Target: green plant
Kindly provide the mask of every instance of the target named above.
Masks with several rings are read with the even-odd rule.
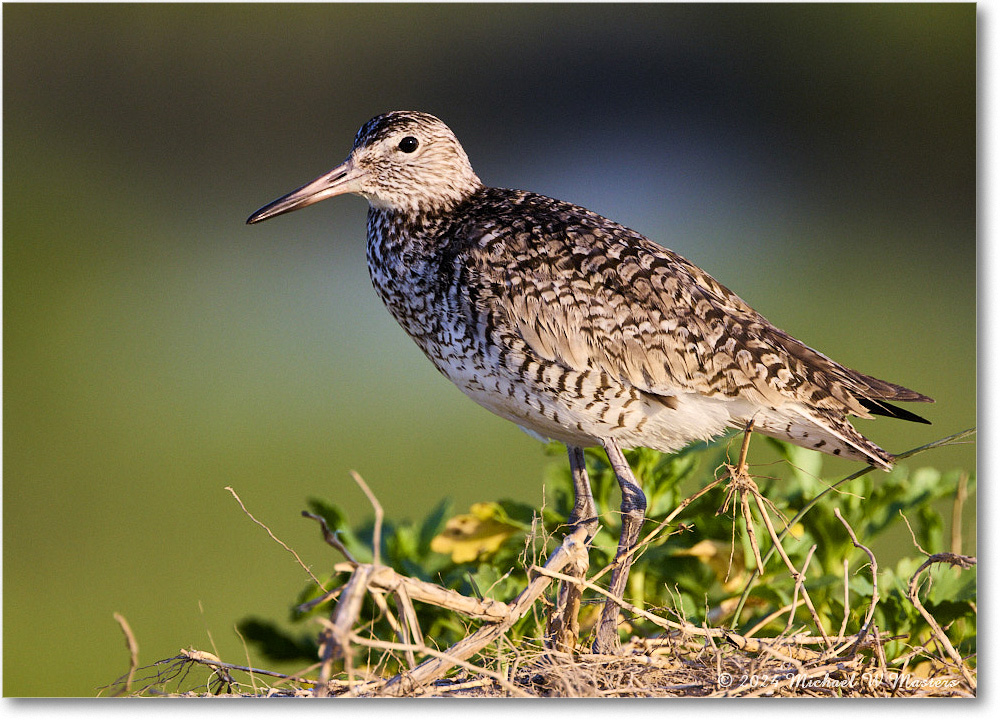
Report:
[[[725,449],[721,444],[695,446],[670,456],[641,448],[626,455],[649,496],[645,534],[705,485],[716,484],[691,502],[672,522],[651,536],[633,566],[627,596],[636,606],[667,611],[697,625],[728,625],[741,634],[753,629],[760,635],[777,635],[787,631],[833,635],[857,633],[867,615],[874,590],[868,556],[853,546],[847,526],[864,545],[910,526],[915,543],[931,552],[946,550],[941,507],[960,493],[974,493],[975,478],[900,464],[888,475],[859,473],[835,483],[822,479],[822,455],[770,439],[783,461],[765,469],[775,476],[754,476],[769,516],[788,562],[766,553],[774,545],[755,511],[754,536],[764,556],[764,574],[757,573],[757,556],[738,502],[717,513],[726,504]],[[469,595],[508,601],[527,583],[525,568],[545,557],[565,534],[573,498],[568,463],[552,463],[546,477],[546,503],[541,510],[510,501],[476,504],[469,513],[454,515],[449,501],[443,501],[421,522],[383,522],[380,541],[381,563],[402,574]],[[907,597],[908,582],[923,559],[908,556],[878,573],[879,596],[872,622],[891,640],[884,648],[892,658],[927,643],[932,629]],[[976,572],[935,566],[923,601],[963,656],[976,654]],[[603,526],[591,544],[591,572],[611,562],[617,542],[617,484],[603,454],[588,452],[588,467]],[[271,659],[316,661],[315,626],[296,636],[270,621],[246,619],[239,631]],[[336,530],[346,550],[360,562],[370,562],[376,525],[371,521],[353,526],[337,506],[313,498],[308,506]],[[418,623],[427,643],[442,650],[468,634],[467,620],[436,607],[417,605]],[[331,600],[316,604],[325,593],[313,584],[302,591],[292,612],[293,623],[329,613]],[[538,605],[506,634],[511,642],[544,637],[545,613]],[[361,618],[371,635],[391,639],[394,630],[383,612],[366,596]],[[812,610],[799,606],[792,615],[776,612],[804,595],[786,564],[802,572]],[[641,636],[659,635],[663,629],[633,617],[631,632]],[[595,616],[602,598],[585,593],[584,619]],[[328,589],[344,583],[335,575],[322,580]],[[386,671],[395,671],[395,660],[382,656]]]

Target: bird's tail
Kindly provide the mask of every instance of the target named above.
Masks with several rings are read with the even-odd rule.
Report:
[[[901,386],[866,375],[856,371],[851,371],[854,388],[852,389],[862,406],[872,414],[927,424],[931,423],[917,414],[889,403],[886,401],[933,402],[932,398]]]
[[[836,456],[864,462],[889,471],[894,463],[894,457],[862,435],[844,418],[832,412],[791,404],[776,409],[765,416],[759,415],[754,418],[754,431],[807,448],[818,450]]]

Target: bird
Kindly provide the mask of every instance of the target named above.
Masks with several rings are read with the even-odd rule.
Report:
[[[251,225],[338,195],[355,194],[368,200],[366,257],[373,287],[393,317],[441,373],[478,404],[542,440],[563,442],[567,449],[576,499],[569,523],[595,534],[598,522],[582,449],[602,446],[621,489],[621,531],[609,591],[592,646],[597,653],[619,649],[617,598],[622,598],[646,508],[646,498],[622,451],[641,446],[672,454],[694,441],[710,440],[731,429],[746,429],[889,471],[895,457],[856,431],[847,418],[877,415],[924,423],[929,421],[889,401],[933,401],[925,395],[847,368],[779,329],[706,272],[674,252],[631,229],[580,206],[527,191],[491,187],[482,183],[454,132],[436,116],[416,111],[391,111],[362,124],[344,163],[254,212],[246,221]]]

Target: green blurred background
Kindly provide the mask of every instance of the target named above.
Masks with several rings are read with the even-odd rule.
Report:
[[[320,571],[337,559],[299,513],[308,496],[329,497],[360,520],[371,512],[347,470],[360,471],[392,517],[420,517],[446,495],[462,510],[472,502],[507,497],[536,504],[542,500],[543,447],[466,399],[432,368],[386,313],[370,287],[364,260],[364,201],[344,198],[251,228],[243,224],[251,211],[341,162],[360,123],[389,108],[429,110],[451,124],[487,184],[524,188],[577,202],[637,229],[699,264],[787,331],[845,363],[936,397],[929,427],[884,420],[859,426],[890,451],[906,450],[976,423],[976,18],[974,5],[867,6],[55,5],[3,5],[3,300],[4,304],[3,675],[5,695],[90,695],[127,669],[127,654],[111,613],[123,612],[137,635],[144,665],[192,644],[240,663],[246,657],[233,625],[248,614],[281,619],[306,577],[290,556],[245,517],[223,486],[232,485],[254,513]],[[974,444],[922,455],[919,464],[974,469]]]

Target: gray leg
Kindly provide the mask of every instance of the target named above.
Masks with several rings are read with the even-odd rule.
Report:
[[[582,596],[582,586],[569,582],[562,582],[559,587],[555,607],[550,617],[546,645],[550,648],[569,653],[573,652],[579,638],[579,614]],[[585,528],[588,539],[595,535],[599,527],[596,509],[586,469],[583,448],[567,446],[575,494],[574,507],[568,520],[574,529]],[[586,547],[582,547],[579,555],[573,558],[563,571],[569,576],[584,580],[589,563]]]
[[[574,507],[568,520],[574,529],[582,526],[587,528],[588,536],[592,537],[598,530],[598,524],[597,511],[586,469],[584,452],[582,448],[574,446],[567,446],[575,494]]]
[[[634,547],[643,524],[646,507],[646,499],[641,488],[617,444],[611,440],[604,440],[603,444],[620,486],[622,495],[621,510],[621,533],[609,590],[612,595],[618,598],[623,598],[632,561],[632,557],[625,555]],[[615,653],[619,647],[618,626],[618,604],[609,599],[605,604],[599,624],[593,648],[595,653]]]

